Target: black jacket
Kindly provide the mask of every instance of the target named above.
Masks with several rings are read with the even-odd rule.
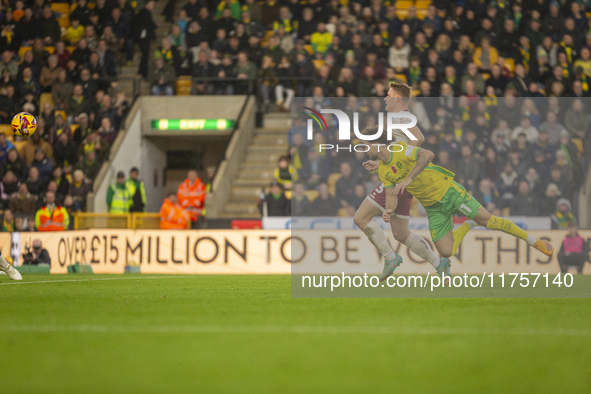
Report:
[[[152,18],[151,12],[144,8],[139,12],[135,16],[132,20],[131,24],[132,28],[132,38],[137,41],[144,39],[154,40],[156,38],[155,31],[156,26]],[[145,30],[144,34],[141,33]]]

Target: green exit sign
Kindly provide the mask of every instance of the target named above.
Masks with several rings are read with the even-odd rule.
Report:
[[[213,118],[204,118],[202,119],[156,119],[151,121],[151,125],[152,129],[161,130],[169,130],[173,131],[178,130],[184,130],[188,131],[197,130],[230,130],[234,128],[236,124],[236,121],[232,119],[225,119],[221,118],[217,119]]]

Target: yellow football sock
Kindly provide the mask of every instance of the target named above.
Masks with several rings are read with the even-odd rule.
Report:
[[[514,236],[523,240],[528,240],[528,234],[522,229],[515,224],[508,220],[504,218],[497,217],[493,215],[490,219],[486,226],[488,228],[492,230],[497,230]]]
[[[452,256],[456,254],[457,249],[464,238],[470,230],[471,228],[467,221],[462,224],[455,230],[454,230],[452,234],[453,236],[453,243]]]

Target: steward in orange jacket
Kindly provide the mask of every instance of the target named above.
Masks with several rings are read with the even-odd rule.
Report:
[[[55,193],[48,191],[46,195],[47,205],[44,206],[36,212],[35,225],[38,231],[65,231],[69,226],[69,216],[66,209],[63,207],[55,204]]]
[[[160,211],[160,225],[161,229],[188,229],[188,223],[191,219],[190,213],[184,209],[177,201],[177,196],[173,193],[169,193],[169,195],[165,198]]]
[[[191,221],[195,221],[202,215],[206,194],[206,186],[197,175],[196,170],[190,170],[185,181],[178,186],[177,195],[178,203],[191,214]]]

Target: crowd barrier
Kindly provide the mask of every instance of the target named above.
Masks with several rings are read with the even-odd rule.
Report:
[[[100,213],[93,213],[79,212],[74,217],[74,229],[79,230],[103,228],[134,229],[160,229],[160,218],[158,213],[136,213],[122,214]],[[191,223],[189,221],[186,228],[190,228]]]
[[[197,230],[88,229],[63,232],[29,233],[0,233],[0,249],[4,255],[10,255],[17,266],[22,264],[22,256],[32,244],[33,239],[40,239],[52,259],[51,274],[68,273],[68,267],[78,264],[91,266],[94,273],[124,274],[126,267],[138,267],[141,273],[178,274],[285,274],[302,272],[300,267],[311,264],[331,272],[338,270],[347,273],[380,273],[382,266],[378,254],[361,232],[353,230],[314,230],[300,231],[278,230]],[[555,274],[560,272],[556,253],[550,258],[527,246],[525,242],[500,232],[488,231],[472,231],[467,235],[456,256],[452,260],[453,273],[479,274],[483,272],[534,272]],[[425,274],[432,271],[430,265],[409,253],[407,248],[392,239],[391,232],[387,235],[395,251],[399,252],[404,259],[404,263],[395,272],[402,274]],[[530,231],[531,235],[549,240],[558,251],[567,231]],[[579,231],[587,244],[591,243],[591,230]],[[590,263],[585,265],[584,273],[591,273]],[[428,231],[417,231],[428,240]]]

